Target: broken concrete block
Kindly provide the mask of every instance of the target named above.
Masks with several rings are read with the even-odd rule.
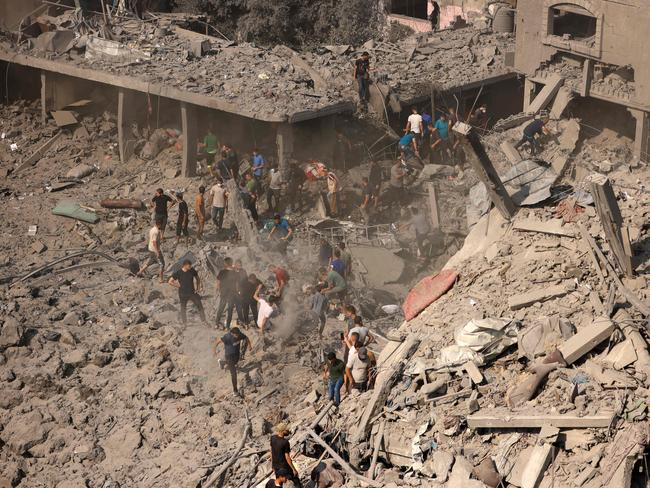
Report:
[[[77,366],[81,365],[85,363],[87,359],[87,354],[85,350],[79,349],[75,349],[62,357],[63,362],[70,365]]]
[[[517,309],[528,307],[538,302],[543,302],[548,300],[566,295],[567,293],[575,288],[575,283],[568,281],[560,285],[549,286],[524,293],[514,295],[508,298],[508,305],[511,310],[519,310]]]
[[[479,465],[474,468],[473,473],[476,478],[486,485],[492,488],[497,488],[500,484],[502,480],[501,475],[497,472],[496,467],[494,461],[490,457],[486,457]]]
[[[194,57],[201,57],[208,53],[211,48],[211,44],[209,40],[205,39],[206,40],[199,39],[195,39],[190,42],[190,51]]]
[[[24,329],[14,317],[7,317],[4,322],[0,331],[0,350],[3,350],[9,347],[17,346],[21,344],[24,334]]]
[[[628,339],[614,346],[607,356],[603,360],[603,362],[611,366],[615,369],[620,370],[633,363],[638,360],[634,345],[630,339]]]
[[[581,328],[577,333],[558,348],[567,364],[571,364],[609,337],[615,329],[615,327],[611,320],[605,317],[598,318],[589,326]]]
[[[316,390],[312,390],[309,395],[307,395],[304,399],[304,403],[310,404],[314,404],[317,403],[320,397],[320,393]]]
[[[16,454],[21,455],[33,447],[42,443],[47,438],[48,430],[45,428],[42,415],[37,411],[33,411],[27,414],[14,416],[6,425],[0,436],[6,445]]]
[[[481,384],[484,380],[483,374],[481,372],[474,362],[468,361],[463,367],[471,379],[473,383],[477,385]]]
[[[437,481],[446,482],[449,477],[450,470],[454,462],[454,455],[446,451],[434,451],[430,458],[428,459],[426,464],[430,465]]]
[[[36,241],[32,244],[31,248],[34,253],[39,254],[43,252],[47,249],[46,245],[40,241]]]
[[[531,453],[522,476],[521,488],[537,488],[543,477],[545,470],[552,460],[553,452],[553,446],[545,443],[540,445],[535,446]]]

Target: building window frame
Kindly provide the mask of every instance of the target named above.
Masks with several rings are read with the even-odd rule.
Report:
[[[542,26],[541,31],[543,44],[562,50],[598,59],[602,57],[602,40],[603,14],[593,3],[587,0],[575,0],[560,2],[556,0],[547,0],[543,1]],[[596,31],[593,46],[587,44],[580,40],[568,40],[556,35],[552,35],[553,9],[561,9],[563,6],[570,6],[581,7],[590,13],[596,20]]]

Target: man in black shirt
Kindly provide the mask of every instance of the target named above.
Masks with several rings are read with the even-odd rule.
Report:
[[[229,330],[232,319],[233,309],[237,308],[238,318],[242,322],[241,308],[238,306],[237,295],[237,275],[233,269],[233,263],[231,258],[224,258],[224,268],[217,274],[217,292],[220,296],[216,320],[217,326],[221,325],[221,320],[225,310],[227,314],[225,328]]]
[[[164,190],[162,188],[158,188],[152,200],[151,208],[154,209],[154,221],[156,222],[161,221],[161,242],[164,238],[164,232],[166,228],[168,217],[168,209],[175,205],[175,201],[169,196],[164,194]],[[171,205],[167,205],[170,203],[171,201]]]
[[[184,201],[183,194],[179,191],[176,195],[177,201],[179,206],[178,211],[178,218],[176,226],[177,245],[180,241],[181,235],[185,235],[185,243],[188,244],[189,238],[188,224],[189,222],[189,211],[188,207],[187,202]]]
[[[285,438],[290,434],[287,424],[281,423],[275,427],[275,435],[272,435],[270,440],[272,469],[276,477],[281,473],[285,472],[289,473],[288,480],[292,481],[297,488],[301,486],[298,472],[295,467],[292,460],[290,442]]]
[[[257,278],[255,274],[250,274],[240,284],[240,292],[242,312],[242,319],[245,324],[250,324],[251,319],[254,324],[256,324],[258,312],[257,303],[254,296],[259,288],[264,284]]]
[[[236,395],[241,396],[238,389],[237,378],[237,363],[244,357],[245,351],[251,349],[251,343],[247,336],[241,332],[239,328],[233,327],[230,331],[223,335],[217,342],[215,346],[215,354],[217,354],[219,344],[224,344],[224,356],[226,366],[230,372],[233,391]],[[242,350],[242,342],[244,345]]]
[[[370,73],[370,63],[369,58],[370,56],[368,52],[363,52],[360,58],[355,61],[354,77],[358,84],[359,92],[359,98],[362,105],[367,106],[367,102],[369,93],[368,91],[370,78],[369,71]]]
[[[207,326],[207,321],[200,297],[195,290],[202,290],[202,285],[200,279],[196,270],[192,267],[192,263],[188,260],[184,260],[182,267],[171,276],[168,282],[171,286],[177,287],[179,291],[180,309],[180,314],[183,325],[187,325],[186,312],[187,301],[190,301],[196,305],[202,320]],[[196,289],[195,287],[196,280]]]
[[[434,32],[438,30],[438,26],[440,14],[440,9],[439,5],[437,1],[433,1],[432,4],[432,10],[430,14],[429,15],[429,20],[431,24],[432,31],[434,31]]]

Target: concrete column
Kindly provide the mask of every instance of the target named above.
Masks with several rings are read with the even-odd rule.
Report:
[[[285,179],[288,177],[289,171],[288,161],[292,157],[294,146],[294,129],[292,125],[288,123],[282,123],[277,127],[276,138],[276,142],[278,153],[278,168]]]
[[[54,95],[53,90],[53,82],[49,77],[47,72],[41,71],[40,75],[41,83],[41,100],[42,122],[45,123],[47,119],[49,113],[53,108]]]
[[[135,145],[137,141],[132,133],[131,128],[132,123],[136,120],[135,99],[135,92],[124,88],[119,88],[118,95],[118,140],[120,159],[121,163],[126,163],[133,154]]]
[[[534,98],[535,87],[535,83],[526,78],[524,84],[524,101],[523,112],[527,111]]]
[[[192,177],[197,175],[197,144],[198,136],[196,118],[195,106],[181,101],[181,115],[182,129],[184,140],[183,148],[182,171],[182,176],[187,177]]]
[[[589,94],[593,77],[593,60],[589,59],[585,59],[583,66],[583,77],[580,90],[580,94],[583,98],[589,96]]]
[[[634,146],[633,155],[637,160],[646,162],[650,160],[648,157],[648,138],[649,134],[648,113],[637,109],[628,109],[629,111],[636,120],[636,128]]]

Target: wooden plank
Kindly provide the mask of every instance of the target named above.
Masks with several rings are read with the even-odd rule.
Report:
[[[528,218],[530,219],[523,219],[516,222],[513,227],[516,230],[527,232],[533,232],[570,237],[575,237],[574,233],[569,229],[563,225],[562,219],[552,219],[545,221],[537,221],[539,220]]]
[[[606,339],[609,338],[615,329],[614,323],[608,317],[598,317],[591,325],[581,328],[577,333],[562,344],[559,349],[568,365],[573,363]]]
[[[615,414],[614,412],[608,412],[595,415],[582,417],[574,415],[550,415],[546,414],[534,415],[517,415],[510,412],[484,410],[479,413],[471,415],[467,418],[468,427],[474,429],[483,428],[506,429],[540,429],[545,426],[551,426],[559,428],[606,428],[610,426]]]
[[[22,163],[16,170],[16,173],[30,166],[33,166],[40,157],[55,143],[61,138],[63,132],[58,132],[47,141],[40,146],[31,154],[29,158]]]
[[[579,222],[577,223],[580,234],[586,245],[589,254],[595,269],[600,279],[601,283],[603,283],[605,278],[607,275],[607,271],[602,269],[591,243],[592,239],[588,232],[583,223]]]
[[[508,305],[511,310],[516,310],[530,306],[538,302],[542,302],[565,295],[572,290],[572,283],[569,281],[559,285],[542,287],[528,292],[518,294],[508,297]]]
[[[537,488],[543,477],[546,469],[552,460],[553,448],[552,444],[543,443],[535,446],[530,456],[522,475],[522,481],[521,488]]]

